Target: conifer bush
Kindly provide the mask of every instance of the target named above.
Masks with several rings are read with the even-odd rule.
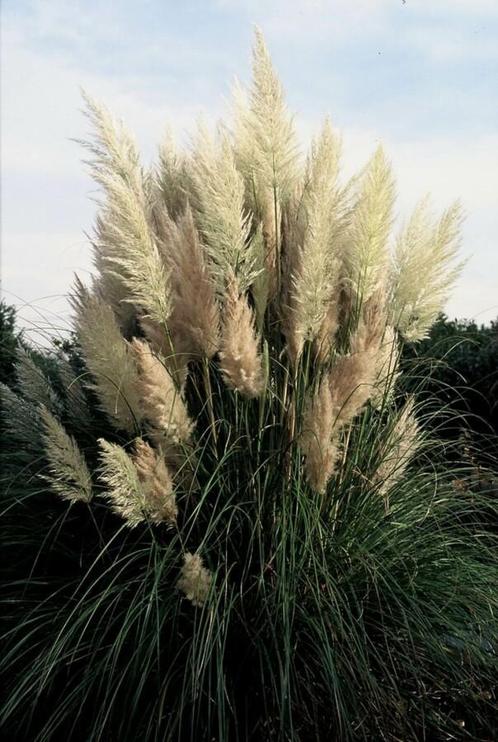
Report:
[[[340,178],[340,140],[328,121],[304,157],[262,36],[256,33],[250,91],[236,90],[233,123],[212,134],[200,125],[187,152],[177,151],[169,139],[160,149],[158,165],[144,170],[133,138],[101,105],[86,99],[93,136],[84,144],[101,196],[92,242],[95,272],[89,286],[77,280],[71,295],[76,343],[69,355],[57,349],[46,369],[26,349],[18,352],[15,384],[2,389],[3,422],[4,646],[0,667],[6,681],[1,710],[2,727],[23,740],[383,740],[476,738],[490,733],[496,664],[496,537],[479,526],[480,513],[493,507],[486,493],[454,488],[464,470],[447,470],[438,458],[438,441],[426,434],[423,405],[406,393],[398,362],[402,342],[425,338],[458,275],[459,205],[435,218],[425,200],[393,239],[395,183],[382,148],[349,183]]]

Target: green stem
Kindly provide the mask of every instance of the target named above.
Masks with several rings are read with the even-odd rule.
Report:
[[[216,428],[214,412],[213,397],[209,368],[209,360],[205,356],[203,359],[203,373],[206,392],[206,399],[211,431],[213,439],[213,446],[216,458],[218,458],[217,443],[218,442]]]

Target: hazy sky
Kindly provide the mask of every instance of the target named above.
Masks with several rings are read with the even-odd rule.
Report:
[[[262,27],[304,140],[308,139],[326,113],[343,133],[346,173],[364,163],[380,140],[391,158],[398,183],[398,214],[401,220],[420,197],[430,192],[438,209],[460,196],[468,214],[464,234],[463,253],[470,258],[459,285],[447,309],[448,314],[485,321],[498,316],[498,0],[218,0],[2,0],[2,77],[1,81],[2,209],[1,228],[3,297],[19,306],[21,320],[30,328],[66,328],[69,314],[64,296],[76,270],[84,278],[91,268],[90,249],[84,233],[91,230],[95,190],[80,161],[83,152],[71,139],[85,137],[86,123],[81,113],[80,86],[104,101],[133,128],[148,164],[168,123],[182,141],[200,113],[212,121],[226,111],[233,77],[248,81],[253,23]]]

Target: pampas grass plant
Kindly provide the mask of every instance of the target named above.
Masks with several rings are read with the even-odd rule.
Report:
[[[57,350],[48,374],[27,351],[19,353],[14,388],[3,387],[5,583],[2,594],[6,624],[0,667],[6,682],[0,718],[9,738],[43,742],[62,738],[74,740],[372,740],[468,739],[491,733],[490,709],[496,668],[496,539],[480,518],[491,509],[490,498],[467,487],[456,493],[453,481],[468,476],[463,463],[449,471],[425,427],[423,406],[405,392],[398,360],[401,343],[424,338],[458,276],[459,206],[452,206],[438,221],[423,203],[397,237],[393,233],[395,186],[388,159],[380,148],[354,180],[344,183],[340,175],[340,140],[328,121],[305,157],[261,33],[256,31],[251,89],[236,91],[235,122],[213,134],[201,127],[187,152],[177,152],[169,140],[161,148],[157,167],[144,170],[131,134],[102,106],[86,98],[93,134],[86,144],[91,172],[102,193],[93,241],[95,272],[89,287],[77,282],[73,292],[75,343],[69,356]]]

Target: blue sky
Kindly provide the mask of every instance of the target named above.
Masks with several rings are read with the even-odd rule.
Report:
[[[398,184],[398,213],[400,221],[419,198],[429,191],[439,209],[460,196],[467,212],[462,252],[470,258],[447,313],[486,321],[498,315],[498,0],[207,0],[4,0],[2,7],[2,129],[2,291],[5,298],[19,306],[21,319],[31,331],[67,327],[69,314],[65,297],[76,269],[84,278],[91,268],[90,251],[84,233],[92,228],[94,188],[80,163],[82,153],[72,139],[85,136],[86,124],[81,112],[80,86],[104,101],[133,128],[148,163],[168,124],[182,142],[200,114],[212,122],[229,110],[230,86],[235,76],[248,81],[252,27],[256,22],[264,31],[304,143],[328,113],[344,137],[345,174],[362,165],[380,140],[392,161]]]

